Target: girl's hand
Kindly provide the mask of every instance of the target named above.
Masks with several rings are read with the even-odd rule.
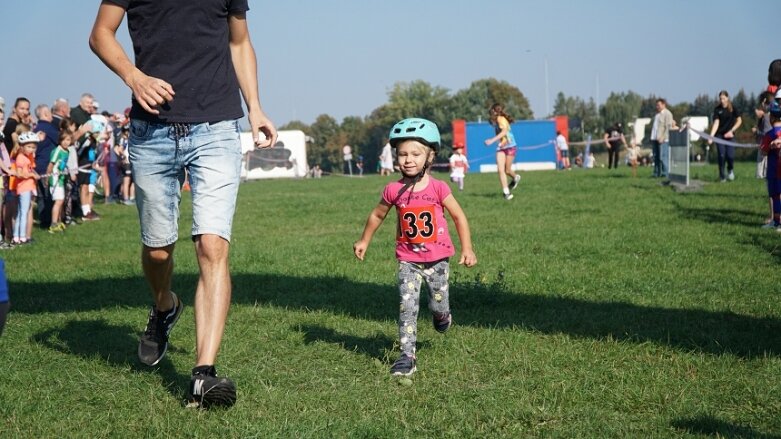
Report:
[[[366,251],[368,244],[363,241],[360,240],[355,242],[353,247],[354,251],[354,255],[360,260],[363,262]]]
[[[470,250],[462,251],[458,264],[466,266],[467,268],[471,268],[473,266],[477,264],[477,259],[475,253]]]
[[[488,146],[492,144],[493,143],[493,139],[492,138],[490,139],[486,139],[484,142],[486,146]]]

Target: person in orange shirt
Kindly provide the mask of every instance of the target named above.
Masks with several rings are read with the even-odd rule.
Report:
[[[40,178],[34,169],[35,151],[37,144],[40,140],[38,134],[30,131],[19,134],[19,148],[16,152],[16,191],[19,201],[16,218],[14,225],[13,244],[24,244],[29,242],[30,238],[27,231],[28,212],[31,206],[31,201],[36,191],[36,181]]]

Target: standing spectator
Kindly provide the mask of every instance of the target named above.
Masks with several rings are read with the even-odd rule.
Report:
[[[120,161],[120,171],[122,175],[121,198],[121,204],[128,205],[134,204],[135,198],[135,191],[132,179],[132,168],[130,164],[128,147],[129,137],[129,130],[127,126],[123,126],[119,136],[115,145],[115,151]]]
[[[94,96],[89,93],[83,93],[80,98],[78,105],[70,109],[70,119],[75,125],[77,131],[74,137],[74,147],[77,153],[79,170],[74,190],[71,196],[71,201],[73,205],[71,209],[73,220],[78,223],[84,218],[90,220],[100,218],[97,213],[87,218],[82,206],[86,205],[89,206],[88,191],[92,163],[88,160],[89,148],[94,146],[91,136],[92,127],[91,116],[93,109]],[[88,168],[82,168],[82,166],[88,166]],[[86,190],[81,188],[86,186]]]
[[[555,133],[557,134],[555,143],[558,154],[560,157],[562,170],[563,169],[571,170],[571,167],[569,157],[569,149],[566,138],[560,130]]]
[[[72,143],[72,136],[68,131],[63,131],[59,136],[58,146],[51,152],[49,162],[46,173],[50,175],[49,180],[49,186],[53,203],[51,214],[52,223],[48,230],[51,234],[63,231],[65,227],[62,217],[62,207],[65,196],[66,182],[69,176],[67,171],[68,149]]]
[[[767,156],[767,170],[766,175],[768,195],[771,201],[772,220],[763,225],[763,228],[772,228],[781,231],[781,166],[779,166],[779,150],[781,147],[781,109],[778,104],[774,102],[770,108],[770,115],[771,129],[763,135],[760,145],[760,151]]]
[[[520,181],[521,176],[512,169],[513,162],[517,152],[517,148],[514,136],[511,127],[513,120],[504,110],[502,104],[494,103],[489,111],[491,124],[494,126],[496,134],[495,136],[485,140],[485,144],[488,145],[498,142],[496,153],[497,170],[504,198],[510,201],[513,197],[511,191],[515,189]],[[508,183],[508,177],[512,178]]]
[[[623,131],[623,124],[620,122],[616,122],[610,127],[606,128],[603,138],[608,151],[608,169],[614,169],[618,167],[621,144],[626,148],[627,145]]]
[[[15,102],[12,112],[9,116],[3,129],[4,140],[7,150],[10,151],[14,148],[13,134],[16,130],[18,123],[25,123],[29,124],[30,108],[30,101],[24,97],[18,97]]]
[[[392,150],[390,144],[387,140],[379,157],[381,166],[380,173],[381,176],[392,175],[394,167]]]
[[[12,158],[15,158],[17,177],[16,191],[19,201],[14,227],[13,240],[14,245],[29,243],[31,237],[27,226],[31,205],[32,197],[35,193],[36,187],[35,181],[40,178],[34,168],[34,158],[36,145],[39,141],[39,135],[33,132],[29,131],[20,134],[18,139],[19,147],[15,149],[16,156],[12,152]]]
[[[245,101],[255,147],[268,148],[277,142],[277,130],[262,109],[258,94],[257,64],[246,21],[247,0],[203,0],[196,2],[158,0],[154,2],[129,0],[103,0],[90,37],[90,46],[103,62],[129,86],[133,94],[130,133],[130,155],[136,187],[142,240],[142,265],[154,299],[146,329],[139,343],[139,360],[150,366],[157,365],[166,353],[169,334],[182,312],[183,302],[171,291],[174,245],[178,238],[177,228],[181,178],[187,169],[192,191],[193,223],[191,232],[200,271],[195,294],[196,358],[188,392],[189,406],[208,408],[213,405],[231,406],[236,400],[236,387],[230,379],[217,377],[215,366],[230,303],[231,287],[228,259],[231,229],[239,183],[242,158],[238,119],[243,116],[241,98]],[[116,31],[126,14],[135,54],[134,66],[117,40]],[[195,14],[198,18],[198,27],[191,24]]]
[[[463,154],[464,146],[460,143],[455,143],[453,149],[453,153],[449,160],[450,175],[451,181],[457,183],[459,190],[463,191],[464,187],[465,173],[469,166],[466,156]]]
[[[678,129],[672,114],[667,108],[667,101],[660,97],[656,102],[656,107],[657,113],[654,118],[650,137],[652,145],[652,151],[654,163],[653,177],[668,177],[669,140],[669,134],[671,129]]]
[[[63,119],[70,119],[70,109],[69,104],[67,100],[63,98],[58,98],[53,104],[51,109],[52,117],[52,123],[59,127]]]
[[[40,104],[35,108],[35,112],[38,122],[35,128],[36,132],[43,133],[36,149],[35,162],[35,170],[38,175],[42,175],[46,174],[52,152],[56,149],[59,137],[59,127],[53,123],[53,116],[48,106],[44,104]],[[37,194],[36,201],[37,215],[40,228],[46,230],[51,226],[52,220],[51,216],[52,212],[53,202],[48,178],[41,178],[37,180]]]
[[[91,120],[91,115],[93,112],[93,107],[94,97],[89,93],[83,93],[81,97],[78,105],[70,109],[70,119],[75,123],[77,128],[78,128]]]
[[[735,131],[742,125],[742,120],[736,108],[732,105],[727,91],[723,90],[719,93],[720,104],[716,106],[713,113],[710,134],[718,139],[728,141],[733,141]],[[718,162],[719,170],[719,178],[721,182],[732,181],[735,179],[734,172],[734,146],[724,144],[717,141]],[[709,138],[708,145],[712,144],[713,140]]]
[[[10,177],[12,175],[10,155],[4,140],[3,128],[5,124],[4,108],[0,107],[0,235],[0,250],[13,248],[7,241],[12,238],[6,234],[6,228],[4,224],[6,216],[6,206],[5,199]]]
[[[770,103],[773,98],[773,94],[767,91],[763,91],[759,96],[757,105],[755,109],[756,126],[751,128],[756,143],[760,144],[765,133],[772,128],[769,119],[768,108]],[[756,179],[764,179],[766,176],[767,160],[767,155],[763,154],[762,150],[758,148],[757,158]]]
[[[358,169],[359,175],[359,176],[363,177],[364,167],[364,159],[362,155],[358,155],[356,163],[356,168]]]

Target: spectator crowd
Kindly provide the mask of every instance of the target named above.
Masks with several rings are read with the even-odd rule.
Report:
[[[119,114],[100,110],[100,105],[90,93],[83,93],[77,105],[71,107],[67,99],[56,99],[51,106],[41,103],[32,108],[30,100],[19,96],[6,111],[6,101],[0,97],[0,192],[0,233],[2,237],[0,249],[8,249],[33,242],[32,230],[35,225],[53,234],[61,233],[69,227],[101,219],[94,207],[96,201],[116,202],[128,205],[134,204],[134,192],[128,152],[129,124],[129,108]]]

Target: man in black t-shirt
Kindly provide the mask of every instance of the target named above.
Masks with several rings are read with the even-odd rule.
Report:
[[[145,333],[141,337],[138,352],[140,362],[156,366],[166,352],[169,333],[180,316],[183,304],[171,290],[174,244],[177,240],[178,202],[181,197],[179,185],[187,171],[190,179],[193,208],[192,236],[200,269],[196,298],[196,359],[188,394],[189,403],[194,406],[231,405],[235,402],[235,385],[226,378],[218,378],[214,367],[230,303],[231,287],[228,265],[229,240],[239,182],[242,156],[237,122],[243,115],[241,104],[242,95],[249,112],[248,119],[256,146],[264,148],[276,144],[277,130],[263,111],[259,101],[256,60],[246,22],[247,0],[103,0],[90,37],[90,46],[100,59],[131,88],[132,102],[129,147],[143,242],[142,265],[154,298]],[[135,56],[135,66],[117,41],[116,31],[126,14]]]
[[[618,168],[618,163],[620,148],[622,144],[626,147],[626,142],[623,130],[623,126],[621,122],[617,122],[606,129],[603,137],[608,151],[608,169],[614,168]]]

